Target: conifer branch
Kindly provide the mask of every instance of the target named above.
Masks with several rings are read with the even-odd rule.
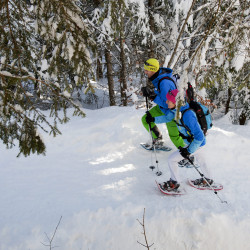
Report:
[[[192,62],[193,62],[193,60],[197,54],[201,47],[204,42],[204,40],[205,42],[207,38],[210,32],[210,31],[214,24],[217,18],[217,14],[218,15],[221,4],[221,0],[219,0],[219,4],[218,5],[217,10],[214,17],[211,19],[205,34],[202,40],[196,49],[190,60],[190,61],[188,69],[190,67]]]
[[[167,67],[171,67],[171,65],[173,61],[177,51],[181,37],[184,31],[184,29],[190,16],[192,12],[193,7],[197,0],[193,0],[188,12],[185,20],[179,33],[175,46],[174,51],[173,51]]]

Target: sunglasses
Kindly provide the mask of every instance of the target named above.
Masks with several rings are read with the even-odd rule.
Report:
[[[152,65],[145,61],[144,64],[147,66],[155,67],[156,66]]]

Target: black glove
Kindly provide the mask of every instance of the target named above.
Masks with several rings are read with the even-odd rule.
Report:
[[[186,139],[190,144],[193,140],[193,136],[187,136],[183,134],[180,132],[179,133],[180,137],[182,137],[182,139]]]
[[[150,100],[153,101],[157,95],[154,93],[152,93],[149,97]]]
[[[186,159],[189,159],[190,154],[187,149],[188,148],[185,148],[179,147],[179,151],[182,156]]]
[[[148,87],[142,87],[141,90],[144,97],[149,97],[153,94],[155,93]]]
[[[146,113],[147,114],[146,119],[146,121],[149,125],[150,123],[155,121],[155,118],[153,117],[152,116],[148,110]]]

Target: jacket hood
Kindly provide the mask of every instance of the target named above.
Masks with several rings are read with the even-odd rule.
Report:
[[[162,67],[159,69],[159,73],[160,75],[163,74],[171,74],[172,77],[173,70],[169,68]]]
[[[167,77],[172,77],[172,74],[173,70],[169,68],[167,68],[161,67],[157,73],[153,75],[150,79],[155,87],[157,87],[159,80],[164,77],[169,76]]]

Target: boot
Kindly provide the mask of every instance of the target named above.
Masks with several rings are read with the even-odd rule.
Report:
[[[195,186],[198,186],[205,187],[209,186],[208,183],[211,185],[212,185],[213,181],[214,180],[206,178],[206,181],[202,178],[198,179],[195,179],[197,180],[192,181]]]
[[[151,128],[151,130],[156,136],[158,140],[158,137],[161,141],[163,138],[162,139],[162,135],[160,131],[157,126],[153,126],[155,127]]]
[[[166,191],[177,190],[179,188],[180,184],[178,182],[171,179],[169,181],[165,182],[164,181],[163,189],[168,190]]]

